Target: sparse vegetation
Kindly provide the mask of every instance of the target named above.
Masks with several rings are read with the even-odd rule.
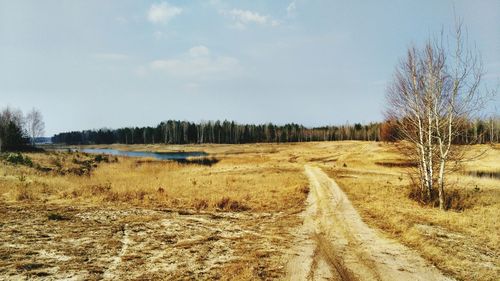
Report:
[[[214,157],[199,160],[190,158],[188,162],[164,161],[148,159],[122,158],[67,152],[27,153],[34,163],[32,167],[21,165],[0,165],[0,197],[4,204],[15,209],[2,210],[2,220],[12,224],[19,214],[14,216],[17,204],[27,204],[24,208],[35,215],[49,207],[41,221],[59,229],[59,235],[70,236],[74,227],[80,227],[85,236],[101,235],[98,227],[88,228],[80,213],[87,207],[87,215],[95,219],[105,212],[110,218],[121,212],[120,209],[141,208],[135,220],[123,217],[119,220],[99,218],[99,225],[116,225],[117,238],[127,234],[131,228],[140,233],[146,233],[144,228],[161,228],[167,214],[178,214],[178,216],[169,216],[168,223],[183,225],[182,229],[175,231],[167,237],[157,237],[158,233],[142,242],[152,246],[147,253],[156,253],[157,249],[169,248],[157,254],[174,252],[176,256],[163,259],[181,266],[185,251],[203,251],[189,255],[197,258],[190,262],[189,268],[197,268],[195,277],[210,276],[215,278],[231,280],[252,280],[283,276],[286,250],[293,240],[288,230],[301,223],[297,215],[303,208],[308,189],[307,182],[300,164],[287,162],[287,154],[279,154],[281,147],[253,146],[216,146],[207,148]],[[122,264],[146,262],[148,258],[139,253],[122,257]],[[102,234],[101,244],[112,248],[120,245],[119,239],[108,242],[110,230]],[[172,276],[179,278],[192,276],[186,268],[179,268]],[[75,246],[52,246],[44,250],[67,252]],[[24,218],[23,227],[38,225],[38,219]],[[33,275],[47,270],[37,269],[25,270]],[[91,173],[69,172],[90,167]],[[279,157],[272,158],[261,153],[272,151]],[[205,257],[209,251],[215,251],[219,257]],[[12,266],[8,259],[0,263],[5,268]],[[38,226],[51,236],[50,231],[45,224]],[[22,260],[29,262],[34,255],[24,255]],[[205,265],[210,263],[220,259],[220,265]],[[22,183],[15,178],[21,175],[25,179]],[[99,256],[103,257],[111,253],[101,252]],[[4,251],[0,239],[0,255]],[[147,275],[152,278],[165,275]],[[104,266],[94,262],[94,267]],[[61,260],[54,263],[61,266]],[[155,213],[151,219],[148,214]],[[158,244],[165,240],[167,244]],[[195,219],[199,221],[193,225]]]
[[[76,228],[88,238],[99,234],[100,243],[118,252],[123,235],[134,235],[129,253],[122,258],[122,266],[140,263],[159,263],[135,251],[147,245],[148,253],[176,252],[177,257],[161,258],[181,266],[175,273],[178,278],[186,277],[189,271],[181,261],[186,259],[182,251],[193,251],[198,258],[190,263],[199,276],[231,280],[237,277],[243,280],[266,279],[280,279],[284,272],[285,253],[293,241],[293,229],[301,224],[300,212],[304,209],[309,187],[303,172],[305,163],[322,166],[341,186],[367,223],[411,247],[446,273],[461,279],[495,280],[498,258],[493,253],[498,252],[497,228],[499,201],[498,180],[468,175],[469,171],[498,171],[499,147],[494,145],[482,158],[470,163],[449,177],[456,184],[449,189],[450,212],[444,212],[420,204],[409,198],[411,192],[410,183],[404,174],[414,165],[401,158],[393,144],[358,142],[333,142],[328,143],[227,145],[204,145],[203,150],[219,161],[210,166],[199,163],[186,164],[148,159],[106,157],[73,152],[25,153],[34,162],[32,167],[24,165],[0,165],[0,197],[4,206],[10,208],[3,212],[2,221],[10,225],[18,224],[29,229],[39,221],[45,224],[49,221],[63,235],[72,236],[70,229]],[[126,146],[114,145],[113,148],[149,151],[200,151],[200,146]],[[201,258],[210,247],[218,253],[220,265],[208,268],[205,262],[216,258]],[[182,231],[156,238],[164,224],[182,225]],[[72,257],[75,245],[53,246],[49,249],[56,249]],[[92,172],[82,174],[68,171],[89,168]],[[2,265],[5,269],[14,266],[7,258]],[[26,263],[37,261],[20,252]],[[26,216],[37,213],[43,216],[36,220]],[[91,262],[93,268],[102,268],[103,263]],[[473,146],[472,150],[486,150],[485,146]],[[51,272],[44,268],[25,272]],[[99,250],[102,257],[111,253]],[[5,254],[4,248],[0,245],[0,255]],[[478,268],[472,274],[467,268]],[[39,225],[50,234],[46,225]],[[72,218],[62,223],[58,221],[65,218]],[[110,241],[109,233],[116,233]],[[164,275],[146,275],[152,278]],[[31,210],[23,214],[19,210]],[[166,241],[164,245],[157,241]]]

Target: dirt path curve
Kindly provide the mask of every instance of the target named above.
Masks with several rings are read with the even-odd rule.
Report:
[[[421,258],[417,253],[394,241],[383,237],[364,223],[346,196],[336,183],[318,167],[305,166],[305,171],[310,181],[310,192],[308,198],[308,207],[304,214],[304,223],[300,232],[301,240],[296,247],[296,255],[288,264],[288,280],[396,280],[400,281],[409,280],[453,280],[442,275],[440,271]]]

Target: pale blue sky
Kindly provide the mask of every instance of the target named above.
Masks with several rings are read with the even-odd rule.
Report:
[[[312,126],[330,124],[381,121],[386,84],[391,78],[395,64],[412,42],[420,44],[429,36],[453,25],[453,5],[469,30],[469,36],[481,51],[487,72],[486,82],[494,86],[500,79],[500,0],[462,1],[443,0],[361,1],[304,0],[242,1],[88,1],[20,1],[0,0],[0,107],[8,105],[26,110],[37,106],[45,116],[47,136],[62,131],[92,128],[155,125],[166,118],[194,121],[224,119],[253,123],[272,122],[279,123],[294,122]]]

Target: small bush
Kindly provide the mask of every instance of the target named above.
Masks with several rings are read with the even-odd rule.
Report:
[[[20,153],[10,153],[5,156],[5,161],[7,161],[9,163],[16,165],[23,165],[31,167],[33,166],[33,164],[32,160],[28,156],[24,156]]]
[[[466,209],[471,208],[474,206],[476,200],[473,193],[468,193],[464,190],[445,188],[445,199],[444,206],[446,210],[462,211]],[[429,205],[435,207],[439,207],[439,199],[437,190],[433,190],[430,198],[425,194],[423,194],[418,186],[412,185],[410,188],[409,198],[414,200],[424,205]]]
[[[211,166],[217,164],[220,160],[216,158],[212,157],[213,158],[204,157],[202,158],[195,158],[179,159],[171,160],[180,164],[189,165],[196,165]]]
[[[107,163],[111,162],[109,160],[109,156],[103,154],[99,154],[94,157],[94,161],[98,163],[103,162]]]

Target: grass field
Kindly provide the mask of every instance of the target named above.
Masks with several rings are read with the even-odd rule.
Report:
[[[463,170],[452,175],[450,189],[464,195],[463,210],[445,212],[421,205],[409,198],[409,184],[405,168],[397,164],[403,162],[391,144],[360,142],[323,142],[294,144],[135,146],[114,145],[106,147],[140,151],[204,151],[219,161],[212,166],[122,157],[99,158],[94,155],[59,152],[26,154],[33,164],[10,164],[3,162],[0,166],[0,199],[2,204],[0,230],[0,276],[20,277],[83,278],[163,278],[167,276],[179,278],[245,280],[283,278],[296,229],[301,223],[300,211],[304,210],[309,184],[303,172],[305,163],[320,166],[337,181],[366,222],[383,233],[411,247],[446,273],[461,280],[494,280],[499,274],[500,193],[498,179],[477,178],[466,173],[474,171],[500,172],[500,146],[471,146],[472,151],[487,151],[482,157],[464,165]],[[134,264],[144,264],[146,269],[136,268]]]

